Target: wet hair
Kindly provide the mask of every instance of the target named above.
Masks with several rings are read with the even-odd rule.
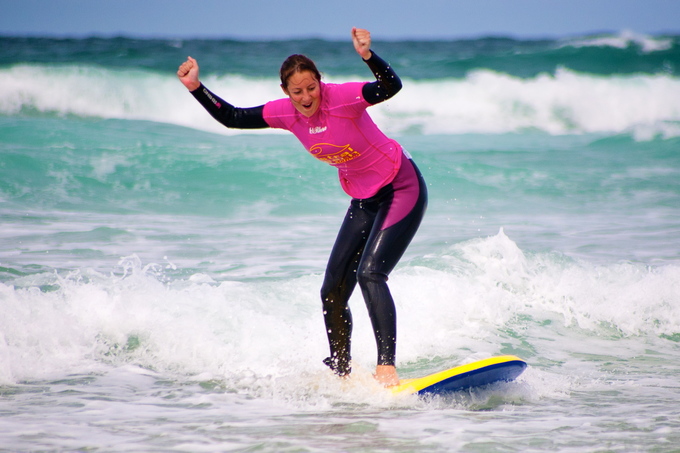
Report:
[[[314,62],[309,58],[300,54],[295,54],[288,57],[283,63],[280,69],[280,77],[283,88],[287,88],[288,80],[293,74],[305,71],[309,71],[316,77],[317,81],[321,81],[321,75]]]

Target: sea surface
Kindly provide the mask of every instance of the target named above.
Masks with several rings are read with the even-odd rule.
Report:
[[[423,226],[389,281],[399,310],[397,364],[401,377],[413,377],[496,355],[515,354],[529,363],[519,380],[441,397],[393,396],[372,381],[375,346],[364,304],[357,291],[351,302],[355,321],[353,378],[339,381],[322,363],[327,347],[318,295],[326,260],[349,201],[340,189],[334,169],[310,157],[292,135],[280,132],[228,130],[213,120],[176,79],[176,68],[189,54],[199,61],[203,82],[236,106],[255,106],[283,95],[276,77],[280,63],[291,53],[304,53],[316,60],[327,82],[372,79],[349,41],[302,40],[262,41],[105,38],[73,39],[0,37],[0,451],[255,452],[680,452],[680,36],[651,36],[625,32],[534,41],[497,37],[451,41],[375,41],[373,47],[401,76],[405,87],[395,98],[368,110],[382,129],[409,150],[427,180],[431,200]]]

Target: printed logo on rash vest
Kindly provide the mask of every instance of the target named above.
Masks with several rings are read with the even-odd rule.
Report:
[[[338,165],[352,160],[362,155],[351,148],[349,144],[342,146],[335,145],[327,143],[319,143],[312,146],[309,151],[314,157],[331,165]]]
[[[204,86],[203,91],[203,92],[208,98],[217,108],[221,108],[221,103],[215,98],[213,96]]]

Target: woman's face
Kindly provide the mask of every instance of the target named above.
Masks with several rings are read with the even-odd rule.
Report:
[[[303,71],[292,74],[287,81],[287,86],[282,86],[283,90],[289,97],[294,107],[304,116],[309,117],[313,115],[317,110],[320,104],[320,83],[311,71]]]

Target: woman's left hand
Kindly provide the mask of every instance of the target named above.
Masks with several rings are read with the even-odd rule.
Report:
[[[354,27],[352,29],[352,39],[355,49],[360,56],[365,60],[370,59],[371,55],[370,46],[371,48],[371,39],[370,32],[367,30]]]

